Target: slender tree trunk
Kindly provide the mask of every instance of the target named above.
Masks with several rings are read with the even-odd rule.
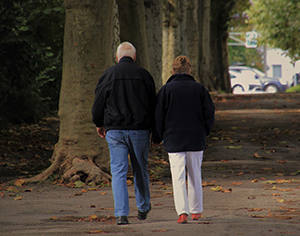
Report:
[[[225,0],[221,2],[217,0],[211,0],[212,4],[211,31],[211,61],[213,65],[212,69],[215,87],[216,90],[219,91],[231,92],[230,80],[228,72],[228,48],[227,44],[228,38],[228,23],[230,19],[230,13],[234,5],[234,0]]]
[[[163,85],[172,74],[172,63],[175,57],[181,54],[181,31],[180,26],[182,18],[181,14],[180,5],[180,0],[164,0],[163,3],[163,54],[162,58],[163,64],[162,75]]]
[[[137,54],[136,63],[150,71],[150,66],[148,49],[147,42],[146,26],[145,13],[144,0],[117,0],[119,11],[120,33],[120,38],[122,42],[127,41],[133,44],[137,50]]]
[[[144,0],[146,18],[147,42],[147,46],[149,54],[150,68],[150,72],[155,80],[156,90],[157,92],[161,88],[162,84],[162,0]]]
[[[105,69],[113,65],[113,60],[112,56],[117,48],[113,48],[115,44],[114,12],[114,1],[98,0],[82,1],[84,0],[65,0],[66,15],[64,45],[63,76],[61,90],[59,109],[60,127],[59,140],[55,147],[52,159],[52,165],[42,173],[27,181],[33,181],[44,180],[50,175],[55,174],[59,174],[64,181],[73,181],[80,180],[84,182],[91,182],[99,183],[104,180],[111,177],[100,169],[109,170],[109,154],[106,142],[97,136],[95,127],[91,120],[91,108],[93,103],[95,87],[99,78]]]
[[[198,15],[199,19],[199,31],[200,37],[199,44],[199,79],[200,81],[208,90],[213,91],[215,90],[213,77],[212,70],[212,66],[210,58],[211,58],[211,46],[210,48],[211,43],[210,20],[211,16],[210,13],[211,5],[211,1],[209,0],[199,0],[199,11]]]
[[[187,28],[186,32],[187,48],[188,53],[187,54],[191,62],[192,66],[191,71],[191,75],[193,75],[195,79],[199,82],[199,41],[198,10],[199,6],[198,4],[198,0],[188,0],[187,5],[186,22]]]

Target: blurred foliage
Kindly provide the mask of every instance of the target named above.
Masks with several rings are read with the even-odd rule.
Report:
[[[0,128],[4,127],[8,124],[14,124],[24,122],[36,122],[45,115],[48,111],[57,109],[59,97],[60,85],[61,80],[63,39],[64,15],[63,0],[12,0],[12,1],[0,1],[0,32],[1,36],[0,41],[0,61],[1,65],[0,70]]]
[[[243,46],[228,46],[229,58],[229,65],[242,65],[256,68],[263,71],[263,54],[260,48],[252,49],[254,48],[246,48]],[[235,7],[233,8],[231,13],[230,30],[229,32],[238,32],[242,34],[238,38],[245,41],[245,35],[247,31],[253,31],[253,26],[249,24],[249,18],[246,12],[251,7],[250,1],[240,0],[235,1]],[[234,42],[231,38],[228,42]]]
[[[300,31],[300,17],[299,19],[300,1],[298,0],[253,0],[250,8],[247,13],[250,18],[250,23],[254,25],[257,32],[261,34],[258,40],[258,44],[263,45],[268,45],[274,48],[279,48],[285,51],[288,56],[294,61],[300,59],[300,39],[299,35]]]

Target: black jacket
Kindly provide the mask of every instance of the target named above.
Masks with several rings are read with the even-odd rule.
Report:
[[[206,147],[206,137],[210,132],[214,123],[214,116],[215,108],[209,93],[203,85],[195,81],[191,75],[185,74],[175,74],[169,78],[166,84],[162,87],[157,96],[157,102],[155,114],[156,126],[156,131],[153,138],[155,143],[157,143],[163,140],[163,144],[167,152],[203,151]]]
[[[95,100],[92,109],[92,113],[93,121],[98,128],[104,126],[107,131],[111,129],[120,130],[151,130],[154,125],[154,114],[156,97],[154,80],[147,70],[135,64],[130,57],[123,57],[118,63],[105,71],[99,80],[95,93]]]

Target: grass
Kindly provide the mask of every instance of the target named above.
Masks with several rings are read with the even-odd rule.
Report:
[[[298,86],[294,86],[286,90],[286,93],[300,92],[300,85],[296,85]]]

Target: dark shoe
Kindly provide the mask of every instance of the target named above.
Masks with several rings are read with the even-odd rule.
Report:
[[[142,212],[138,211],[138,219],[141,220],[145,220],[146,219],[148,214],[151,210],[151,203],[149,208],[146,212]]]
[[[128,216],[119,216],[121,217],[117,217],[116,220],[117,225],[120,225],[129,224],[127,217]]]

